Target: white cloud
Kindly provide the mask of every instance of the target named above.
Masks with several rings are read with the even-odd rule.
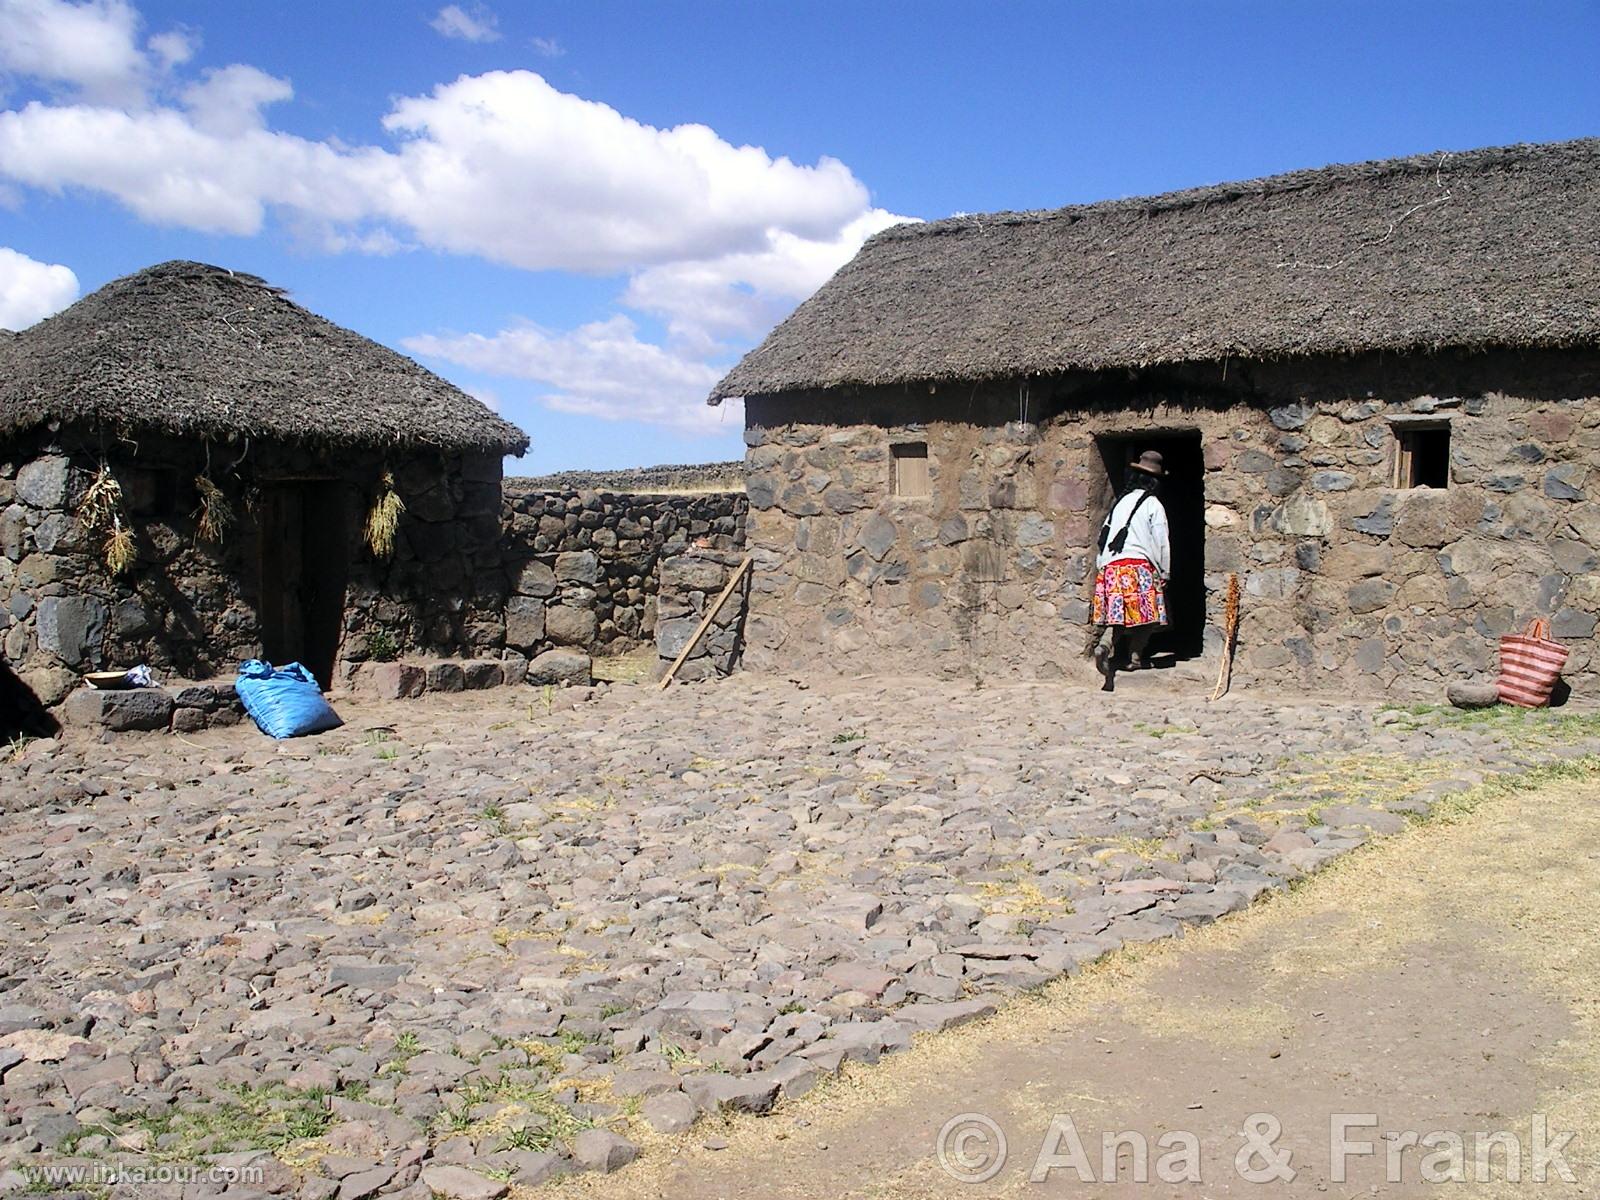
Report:
[[[87,105],[47,105],[34,101],[19,111],[0,113],[0,170],[19,183],[54,190],[76,186],[112,195],[144,221],[247,236],[260,232],[269,200],[333,223],[360,221],[370,208],[361,181],[364,158],[340,153],[330,146],[256,127],[231,137],[203,127],[211,118],[167,108],[135,113]]]
[[[530,380],[548,387],[538,400],[553,409],[615,420],[638,420],[686,433],[705,434],[739,428],[743,412],[737,404],[708,408],[704,399],[731,363],[725,338],[752,339],[768,329],[830,277],[872,233],[906,219],[872,208],[851,222],[834,238],[810,241],[776,230],[767,250],[657,266],[635,273],[621,299],[627,307],[663,316],[671,336],[666,346],[640,340],[635,322],[623,314],[566,332],[554,332],[529,322],[488,335],[418,335],[402,342],[409,351],[497,377]]]
[[[565,50],[555,38],[539,37],[534,37],[530,39],[530,46],[542,56],[550,59],[559,58],[565,54]]]
[[[810,165],[724,140],[707,126],[650,127],[607,105],[561,91],[526,69],[465,76],[393,102],[383,121],[387,143],[363,145],[307,139],[272,127],[270,108],[294,99],[292,84],[244,63],[208,69],[188,81],[161,81],[155,103],[143,86],[192,55],[196,41],[186,30],[156,36],[139,51],[139,15],[122,0],[0,0],[0,23],[34,31],[20,46],[0,42],[4,65],[43,81],[71,83],[75,94],[0,112],[0,193],[10,184],[50,191],[82,189],[110,196],[147,223],[242,236],[256,236],[273,216],[306,248],[386,255],[419,246],[522,268],[621,276],[621,305],[662,319],[670,335],[664,347],[643,340],[625,315],[563,333],[523,327],[482,339],[437,339],[431,352],[454,361],[493,359],[478,369],[540,381],[552,406],[699,430],[718,419],[701,401],[737,348],[770,327],[852,255],[867,235],[902,219],[871,205],[868,191],[844,163],[825,157]],[[437,14],[453,37],[494,29],[490,10],[450,5]],[[68,26],[94,30],[101,50],[72,57],[55,46]]]
[[[665,318],[674,337],[707,349],[720,338],[750,338],[764,333],[847,262],[870,235],[907,219],[872,207],[843,226],[833,237],[803,238],[781,228],[770,231],[768,245],[761,250],[653,266],[633,274],[622,299],[627,306]]]
[[[864,208],[867,191],[842,163],[827,158],[805,167],[750,146],[734,147],[700,124],[658,129],[627,118],[609,106],[560,92],[534,72],[514,71],[462,77],[424,96],[400,99],[383,124],[402,140],[398,152],[387,156],[389,175],[379,203],[388,216],[409,225],[428,246],[477,255],[524,268],[609,272],[650,264],[762,248],[773,226],[811,237],[830,234]]]
[[[400,99],[384,121],[399,148],[337,146],[270,130],[260,122],[259,105],[288,97],[290,86],[248,66],[216,71],[185,95],[191,108],[132,111],[99,105],[34,103],[0,115],[0,172],[21,183],[52,189],[74,186],[110,193],[144,219],[214,231],[255,234],[269,208],[336,224],[376,220],[398,225],[426,246],[521,267],[607,273],[657,264],[768,250],[774,229],[807,240],[832,238],[866,209],[867,191],[843,164],[828,158],[806,167],[750,146],[735,147],[699,124],[660,129],[631,120],[608,106],[559,92],[536,74],[520,70],[462,77],[423,96]]]
[[[306,247],[330,254],[357,253],[377,257],[387,257],[416,248],[385,228],[360,229],[348,227],[335,228],[315,222],[294,226],[300,241]]]
[[[267,105],[287,101],[293,97],[293,88],[287,80],[276,78],[248,65],[236,64],[203,72],[203,80],[190,86],[182,93],[183,102],[192,123],[202,132],[224,138],[236,137],[252,130],[264,129],[266,122],[262,109]]]
[[[198,40],[186,30],[176,29],[151,36],[143,50],[138,42],[142,21],[136,9],[124,0],[0,0],[0,72],[36,79],[48,85],[68,87],[88,102],[140,107],[146,102],[148,89],[174,67],[190,60]]]
[[[189,31],[179,29],[153,36],[148,40],[147,47],[159,66],[165,71],[188,62],[193,56],[198,48],[198,38]]]
[[[0,247],[0,329],[21,330],[71,304],[78,297],[79,285],[74,272],[66,266],[42,263],[9,248]]]
[[[12,73],[73,86],[91,100],[135,104],[143,98],[148,65],[136,42],[140,16],[125,0],[94,0],[79,4],[56,0],[0,0],[0,67]]]
[[[498,20],[494,13],[482,5],[473,5],[471,13],[454,3],[441,9],[430,22],[431,27],[440,34],[448,38],[483,43],[499,40]]]
[[[616,420],[637,420],[670,427],[683,432],[704,433],[734,427],[703,401],[723,370],[676,354],[638,338],[635,323],[623,314],[563,332],[553,332],[529,323],[501,331],[493,336],[470,334],[455,336],[420,335],[402,341],[407,351],[492,375],[540,382],[552,389],[539,398],[551,408]]]
[[[615,420],[638,420],[695,435],[739,429],[743,412],[737,403],[708,408],[704,399],[731,363],[726,338],[751,339],[766,331],[830,277],[872,233],[906,219],[872,208],[851,222],[833,238],[808,241],[778,229],[763,251],[663,264],[633,274],[621,300],[625,306],[664,317],[671,336],[666,346],[640,340],[635,323],[623,314],[558,334],[528,322],[490,335],[419,335],[403,341],[409,351],[494,376],[534,381],[550,388],[538,400],[553,409]]]

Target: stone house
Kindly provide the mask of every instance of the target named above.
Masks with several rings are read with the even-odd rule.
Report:
[[[502,457],[524,452],[528,438],[477,400],[392,350],[308,312],[259,278],[191,262],[170,262],[116,280],[63,312],[0,343],[0,638],[11,701],[55,705],[88,669],[146,663],[161,674],[202,679],[253,656],[305,662],[329,682],[340,660],[364,657],[372,639],[442,655],[493,656],[503,647],[507,596],[501,506]],[[401,501],[390,546],[364,535],[369,513]]]
[[[1600,510],[1589,494],[1600,452],[1600,140],[1397,159],[1044,212],[967,216],[885,230],[730,372],[709,398],[745,397],[750,547],[757,561],[746,631],[746,666],[1060,674],[1081,646],[1093,573],[1093,541],[1123,465],[1148,448],[1165,454],[1173,538],[1172,625],[1156,649],[1201,664],[1218,652],[1228,575],[1243,584],[1238,674],[1310,688],[1438,697],[1443,681],[1491,675],[1500,635],[1544,614],[1572,650],[1567,676],[1577,690],[1594,683]]]

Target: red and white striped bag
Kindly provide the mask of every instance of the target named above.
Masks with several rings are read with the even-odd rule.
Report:
[[[1499,698],[1502,702],[1532,708],[1548,706],[1553,688],[1569,655],[1569,649],[1551,639],[1549,621],[1536,617],[1528,626],[1524,634],[1503,636],[1500,641],[1500,673],[1497,685]]]

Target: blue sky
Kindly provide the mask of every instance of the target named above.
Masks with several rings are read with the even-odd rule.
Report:
[[[700,401],[717,376],[884,224],[967,211],[1053,207],[1344,161],[1600,134],[1600,3],[1190,3],[844,3],[536,3],[232,4],[147,0],[0,0],[0,326],[21,327],[119,275],[167,258],[195,258],[266,276],[313,310],[405,351],[493,403],[534,438],[518,472],[732,458],[741,452],[738,405],[707,411]]]

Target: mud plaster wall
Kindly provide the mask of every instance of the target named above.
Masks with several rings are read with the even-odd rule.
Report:
[[[1204,444],[1206,654],[1218,652],[1225,575],[1238,572],[1244,591],[1237,677],[1285,679],[1303,687],[1436,698],[1448,679],[1492,677],[1499,636],[1545,614],[1572,651],[1566,677],[1579,690],[1593,685],[1600,509],[1589,495],[1600,450],[1600,356],[1589,350],[1199,365],[1177,370],[748,398],[749,545],[757,560],[746,631],[746,667],[1056,675],[1081,647],[1092,577],[1093,543],[1109,492],[1095,435],[1198,429]],[[1394,488],[1395,418],[1448,420],[1451,431],[1450,486],[1443,490]],[[932,496],[919,500],[891,496],[891,447],[897,440],[927,442]]]

